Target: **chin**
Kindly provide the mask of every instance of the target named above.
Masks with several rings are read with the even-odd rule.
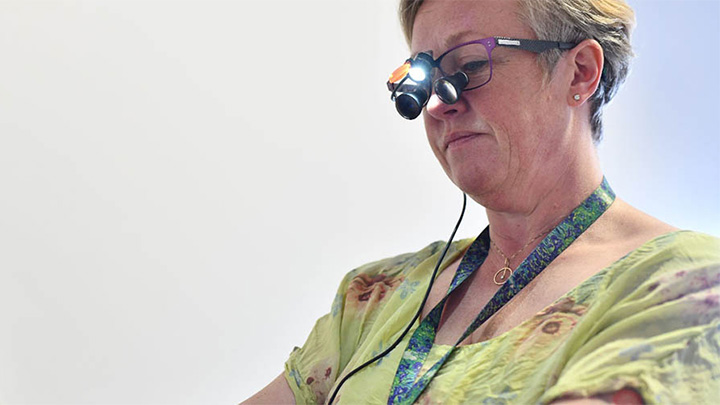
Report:
[[[457,170],[457,167],[453,172],[448,174],[452,182],[472,199],[479,204],[487,209],[503,211],[517,209],[517,204],[523,205],[524,193],[516,194],[507,189],[507,173],[502,170],[498,170],[497,166],[489,165],[486,167],[479,165],[472,169],[466,170]]]
[[[451,181],[468,195],[482,195],[498,187],[505,177],[504,170],[505,165],[497,163],[497,159],[495,159],[484,151],[480,150],[471,153],[466,153],[465,156],[448,156],[443,168]]]
[[[498,183],[494,178],[496,178],[493,173],[483,170],[470,170],[466,171],[457,171],[454,173],[448,173],[449,176],[453,183],[464,192],[477,201],[477,199],[492,193],[497,189]]]

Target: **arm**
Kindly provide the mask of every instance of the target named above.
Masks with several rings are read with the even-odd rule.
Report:
[[[282,373],[263,389],[248,399],[241,403],[241,405],[270,404],[295,404],[294,396],[284,376],[284,373]]]

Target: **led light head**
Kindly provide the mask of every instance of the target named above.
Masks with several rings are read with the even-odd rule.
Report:
[[[411,60],[411,67],[408,73],[411,79],[416,82],[421,82],[427,80],[431,77],[431,73],[434,65],[434,61],[431,55],[424,52],[420,52],[415,58]]]
[[[463,90],[469,81],[468,77],[464,72],[460,71],[450,76],[445,76],[437,80],[434,85],[434,90],[439,99],[446,104],[455,104],[459,99]]]
[[[417,67],[411,67],[408,72],[409,78],[416,82],[421,82],[425,80],[427,76],[424,68],[423,67],[419,67],[415,66]]]

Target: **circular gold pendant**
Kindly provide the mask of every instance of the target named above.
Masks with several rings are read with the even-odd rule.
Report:
[[[513,272],[511,268],[506,266],[498,270],[495,274],[493,280],[496,285],[502,285],[509,279]]]

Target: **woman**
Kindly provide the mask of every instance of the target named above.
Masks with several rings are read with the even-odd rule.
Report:
[[[450,179],[487,211],[489,226],[477,239],[453,243],[442,260],[442,244],[432,244],[421,251],[375,262],[350,272],[341,285],[331,313],[319,320],[305,345],[292,352],[284,373],[247,403],[414,403],[642,403],[708,403],[720,393],[717,381],[720,265],[720,242],[715,238],[674,228],[631,207],[615,195],[602,174],[595,147],[602,134],[601,111],[627,75],[631,52],[629,37],[634,19],[632,10],[621,0],[525,0],[493,1],[402,0],[401,17],[413,56],[408,68],[427,62],[431,82],[451,81],[460,94],[457,101],[446,98],[437,86],[426,102],[418,97],[430,146]],[[410,80],[406,68],[390,81],[396,100],[403,94],[400,78]],[[441,260],[439,276],[430,284],[436,261]],[[422,303],[427,285],[432,285],[427,302]],[[422,307],[420,321],[412,322],[418,307]],[[378,355],[383,356],[363,368],[355,370]]]

